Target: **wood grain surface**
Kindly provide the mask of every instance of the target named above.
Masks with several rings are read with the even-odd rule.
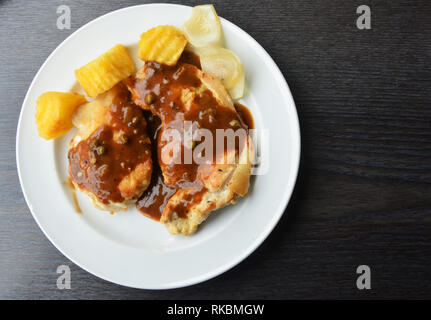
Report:
[[[431,1],[324,0],[258,1],[249,0],[213,1],[219,14],[241,27],[259,42],[271,55],[287,79],[297,105],[303,140],[301,167],[294,194],[284,215],[274,231],[259,249],[237,267],[210,281],[182,289],[156,291],[131,289],[112,284],[97,278],[76,266],[61,254],[45,237],[32,218],[21,191],[16,170],[15,147],[16,126],[23,98],[37,70],[58,44],[76,29],[95,18],[113,10],[148,1],[48,1],[0,0],[0,178],[0,298],[15,299],[221,299],[282,299],[341,298],[346,299],[431,298],[431,67]],[[362,4],[370,5],[372,14],[372,30],[358,30],[356,26],[356,7]],[[369,265],[372,272],[372,289],[359,291],[356,287],[356,267],[363,264]],[[56,8],[66,3],[72,11],[72,29],[59,31],[56,26]],[[58,290],[56,268],[62,264],[70,266],[72,273],[72,290]],[[183,5],[196,5],[198,1],[182,1]]]

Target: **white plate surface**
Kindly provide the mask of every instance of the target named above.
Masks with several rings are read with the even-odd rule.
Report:
[[[49,240],[66,256],[75,263],[92,274],[115,283],[136,288],[163,289],[192,285],[216,276],[236,265],[256,249],[273,229],[283,213],[290,197],[296,180],[300,153],[300,138],[298,121],[295,105],[286,82],[275,63],[260,45],[244,31],[225,19],[221,19],[226,47],[234,51],[243,62],[247,81],[247,94],[240,102],[250,109],[254,117],[256,129],[268,129],[270,138],[268,148],[269,169],[266,174],[254,177],[248,196],[233,206],[227,207],[212,214],[195,235],[188,237],[169,235],[162,225],[143,216],[134,208],[113,215],[93,208],[85,196],[78,193],[78,202],[84,214],[77,214],[70,190],[64,183],[67,179],[67,145],[74,132],[54,141],[46,141],[38,137],[35,122],[35,105],[37,97],[45,91],[67,91],[78,88],[73,71],[118,43],[125,44],[136,58],[137,52],[137,43],[142,32],[154,26],[168,24],[180,27],[190,14],[191,7],[167,4],[153,4],[124,8],[95,19],[75,32],[56,48],[42,66],[32,82],[23,103],[17,130],[17,164],[20,181],[25,198],[34,218]]]

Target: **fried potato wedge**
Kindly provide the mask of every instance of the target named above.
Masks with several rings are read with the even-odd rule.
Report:
[[[115,85],[135,72],[135,65],[129,53],[125,47],[120,44],[118,44],[94,60],[75,71],[76,78],[88,96],[93,97],[93,98],[110,89]]]
[[[47,92],[38,97],[36,104],[36,122],[39,134],[43,139],[51,139],[56,138],[64,134],[73,127],[72,120],[72,114],[78,106],[86,102],[86,100],[84,96],[80,94],[72,92]]]
[[[176,64],[187,44],[187,40],[182,31],[172,26],[166,25],[158,26],[143,33],[140,38],[138,56],[142,61],[155,61],[161,64],[172,66]]]

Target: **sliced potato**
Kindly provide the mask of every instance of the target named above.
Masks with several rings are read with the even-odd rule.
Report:
[[[120,44],[118,44],[94,60],[75,71],[76,78],[89,97],[94,97],[110,89],[115,85],[135,72],[135,65],[129,53],[125,47]]]
[[[176,64],[187,44],[187,40],[182,31],[172,26],[165,25],[163,26],[158,26],[149,30],[142,34],[140,38],[138,55],[141,60],[148,61],[155,61],[159,63],[171,66]]]
[[[232,90],[235,97],[231,97],[235,99],[242,96],[244,89],[244,72],[242,64],[236,54],[227,49],[216,46],[206,46],[198,49],[200,56],[202,70],[212,75],[221,80],[223,84],[228,91]]]
[[[236,83],[232,88],[228,89],[229,95],[230,95],[232,99],[236,100],[241,98],[244,96],[245,88],[245,79],[244,72],[240,77]]]
[[[196,6],[192,9],[192,13],[189,19],[184,23],[183,28],[185,34],[188,40],[193,46],[198,47],[206,46],[210,44],[220,44],[222,32],[219,18],[217,14],[213,5],[200,5]]]
[[[56,138],[64,134],[73,127],[72,120],[72,114],[78,106],[86,102],[85,97],[81,94],[70,92],[65,93],[61,92],[47,92],[38,97],[36,104],[36,122],[39,134],[43,139],[51,139]]]

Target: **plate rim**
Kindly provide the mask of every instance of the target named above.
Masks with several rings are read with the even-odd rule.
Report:
[[[167,3],[151,3],[124,7],[111,11],[96,18],[84,24],[63,40],[49,55],[42,64],[33,78],[28,88],[22,104],[17,124],[15,145],[16,153],[16,162],[19,181],[27,206],[38,226],[54,247],[68,259],[81,268],[95,276],[109,282],[128,287],[139,289],[156,290],[160,290],[180,288],[198,284],[218,276],[228,271],[246,259],[260,247],[274,229],[284,214],[296,185],[299,169],[302,148],[301,143],[301,134],[298,114],[295,102],[289,86],[283,74],[276,63],[265,49],[250,35],[244,30],[230,21],[222,17],[219,18],[238,31],[250,41],[264,55],[266,60],[271,64],[272,69],[281,83],[282,91],[293,104],[291,111],[295,125],[294,131],[297,139],[293,140],[293,145],[299,150],[292,158],[292,168],[291,170],[292,178],[286,186],[284,193],[277,211],[280,212],[269,222],[269,226],[260,233],[249,247],[242,251],[237,257],[222,265],[200,275],[183,280],[157,286],[136,286],[117,282],[110,279],[82,263],[71,258],[51,237],[42,226],[34,211],[24,184],[20,167],[20,158],[19,143],[21,136],[21,127],[24,107],[28,102],[29,94],[42,70],[49,63],[52,58],[70,39],[75,36],[83,29],[103,18],[107,16],[113,15],[121,11],[139,7],[164,6],[193,8],[191,6]],[[290,108],[285,108],[289,111]]]

